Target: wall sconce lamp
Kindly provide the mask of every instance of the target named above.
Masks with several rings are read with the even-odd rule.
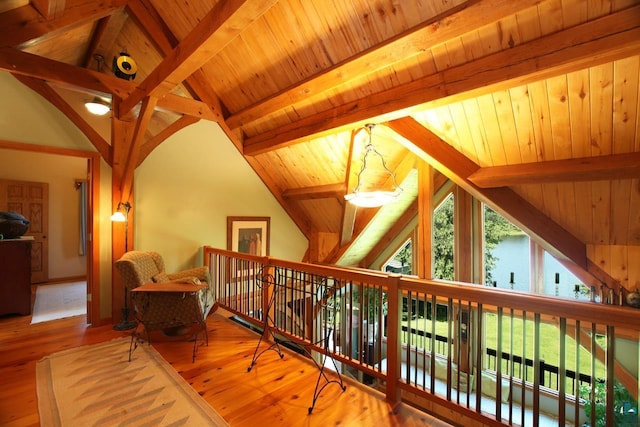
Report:
[[[352,192],[344,196],[345,200],[359,207],[379,207],[388,203],[395,201],[402,192],[402,188],[397,185],[394,173],[389,170],[382,155],[374,147],[372,141],[372,131],[376,124],[366,124],[364,128],[368,134],[368,142],[365,148],[363,159],[362,167],[358,174],[358,178],[357,185]],[[382,166],[384,172],[390,176],[392,183],[392,190],[387,190],[373,188],[365,190],[366,185],[364,181],[364,176],[368,166],[368,162],[373,161],[377,157]]]
[[[110,104],[102,98],[96,96],[91,100],[85,102],[85,107],[90,114],[101,116],[105,115],[111,110]]]
[[[125,222],[125,252],[129,251],[128,250],[128,215],[132,205],[128,202],[119,202],[116,211],[112,214],[110,218],[112,222]]]
[[[128,215],[132,205],[128,202],[119,202],[116,211],[112,214],[110,218],[112,222],[124,222],[125,226],[125,252],[128,252]],[[120,331],[132,329],[137,326],[137,322],[133,320],[129,320],[130,308],[129,310],[128,303],[129,295],[128,289],[125,284],[124,305],[122,309],[122,321],[112,329]]]

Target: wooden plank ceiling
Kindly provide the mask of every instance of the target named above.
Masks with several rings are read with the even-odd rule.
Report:
[[[640,253],[640,94],[640,0],[446,0],[431,2],[380,0],[192,0],[184,3],[165,0],[56,0],[12,1],[0,5],[0,67],[50,100],[79,126],[110,165],[122,157],[116,145],[136,146],[125,151],[122,190],[126,196],[134,169],[159,143],[183,127],[202,119],[217,121],[311,242],[328,239],[313,261],[334,262],[341,258],[356,266],[373,257],[372,250],[416,214],[417,191],[412,191],[400,209],[355,210],[344,203],[343,195],[353,187],[365,141],[356,130],[368,122],[377,123],[373,141],[401,182],[415,187],[417,162],[428,161],[436,169],[531,232],[548,250],[584,269],[600,262],[594,254],[607,247],[624,247],[627,258]],[[139,65],[134,82],[113,77],[111,61],[124,50]],[[81,104],[95,94],[111,100],[113,113],[102,119],[87,116]],[[139,116],[134,136],[111,136],[109,122]],[[377,232],[363,245],[374,220]]]

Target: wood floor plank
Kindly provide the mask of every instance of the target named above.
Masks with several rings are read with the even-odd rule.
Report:
[[[260,335],[239,325],[220,313],[209,315],[207,323],[209,345],[199,347],[195,363],[191,362],[192,343],[181,339],[152,339],[152,345],[211,406],[233,426],[294,425],[317,426],[335,425],[382,426],[446,426],[450,425],[404,404],[392,408],[381,393],[351,380],[346,380],[348,389],[344,392],[335,384],[328,385],[318,399],[312,414],[308,416],[308,409],[311,404],[318,372],[312,362],[287,349],[282,360],[274,351],[268,351],[261,355],[252,370],[247,372]],[[126,332],[114,331],[111,326],[91,327],[86,324],[83,316],[30,325],[31,316],[2,316],[0,320],[0,376],[3,385],[0,389],[0,426],[31,427],[39,426],[36,390],[35,365],[44,356],[65,349],[107,341],[130,335]]]

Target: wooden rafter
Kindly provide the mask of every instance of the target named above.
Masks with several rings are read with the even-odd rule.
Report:
[[[64,13],[65,7],[65,0],[31,0],[31,2],[36,9],[40,12],[45,19],[50,20],[55,18],[59,18]]]
[[[31,4],[0,14],[0,45],[4,47],[19,47],[29,43],[36,43],[56,36],[64,31],[87,24],[108,16],[124,7],[126,0],[107,0],[99,2],[92,0],[66,0],[64,12],[60,17],[50,20],[43,20],[39,12]]]
[[[254,155],[334,133],[348,130],[369,121],[385,121],[405,116],[413,109],[424,109],[460,101],[519,85],[601,64],[640,53],[640,6],[635,6],[590,22],[469,62],[385,91],[350,102],[246,139],[244,151],[246,155]]]
[[[224,0],[216,4],[211,10],[198,24],[147,77],[129,97],[125,99],[121,105],[122,111],[126,112],[148,95],[160,98],[167,94],[221,50],[247,26],[258,18],[272,6],[278,0]]]
[[[135,169],[138,164],[138,159],[144,137],[153,113],[157,100],[155,97],[146,97],[143,101],[139,117],[137,121],[133,137],[127,155],[121,183],[121,201],[129,201],[133,185],[133,178]]]
[[[311,96],[318,95],[353,79],[358,78],[417,55],[431,47],[460,36],[488,22],[492,22],[536,4],[537,0],[520,1],[502,0],[492,0],[484,1],[472,0],[452,8],[417,27],[318,73],[260,102],[234,114],[227,118],[227,124],[232,128],[236,128],[304,100]]]
[[[399,140],[418,156],[431,165],[472,195],[482,201],[490,204],[501,214],[511,219],[527,232],[531,236],[537,237],[545,249],[560,258],[568,259],[584,270],[588,269],[586,253],[586,245],[556,223],[552,221],[516,193],[507,188],[482,189],[469,181],[469,177],[480,168],[477,164],[470,160],[412,118],[405,118],[387,122],[388,126],[404,138]]]

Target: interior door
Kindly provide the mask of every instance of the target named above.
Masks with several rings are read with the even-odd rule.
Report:
[[[7,180],[0,180],[0,211],[18,212],[30,221],[29,229],[24,235],[33,236],[34,240],[32,247],[31,283],[39,283],[48,281],[48,192],[48,183]]]

